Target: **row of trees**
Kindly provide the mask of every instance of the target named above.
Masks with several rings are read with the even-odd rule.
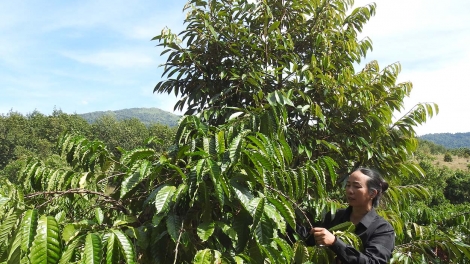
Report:
[[[158,124],[152,124],[148,126],[136,119],[131,119],[119,121],[110,116],[105,116],[97,119],[95,123],[89,124],[75,114],[71,115],[55,110],[49,117],[35,111],[25,116],[19,113],[13,112],[0,116],[0,127],[2,132],[1,157],[0,162],[8,166],[2,166],[0,173],[5,176],[15,181],[16,175],[23,165],[26,158],[33,156],[51,162],[56,158],[56,145],[61,132],[66,131],[84,136],[91,139],[100,139],[114,155],[120,156],[120,148],[131,150],[149,144],[159,153],[167,149],[172,144],[176,129]],[[414,155],[427,175],[425,179],[414,179],[402,181],[403,185],[420,183],[432,189],[433,196],[438,196],[441,202],[448,199],[450,203],[463,203],[466,199],[466,187],[470,177],[467,172],[450,170],[445,168],[440,169],[433,167],[432,162],[436,159],[433,155],[445,154],[463,157],[469,152],[467,148],[449,149],[426,140],[419,140],[419,146]],[[152,140],[160,142],[160,144],[155,144]],[[436,205],[436,200],[431,204]],[[444,200],[442,198],[446,192]]]
[[[1,177],[0,191],[0,260],[9,263],[298,263],[334,263],[332,251],[323,247],[306,247],[302,241],[290,241],[286,235],[286,226],[301,222],[307,225],[322,218],[325,213],[344,206],[342,181],[357,165],[374,167],[381,171],[391,185],[378,212],[394,226],[397,236],[392,263],[466,263],[470,259],[469,222],[465,213],[453,214],[456,206],[439,204],[439,211],[429,207],[431,201],[442,199],[420,184],[425,174],[431,175],[433,169],[413,158],[418,145],[414,128],[438,112],[436,104],[420,104],[399,120],[393,120],[393,113],[403,109],[403,99],[411,94],[412,83],[396,83],[401,65],[393,64],[381,69],[377,62],[370,62],[358,73],[354,69],[372,47],[370,39],[358,40],[357,35],[375,12],[375,3],[349,11],[351,0],[324,0],[212,1],[190,0],[185,8],[187,28],[178,35],[165,28],[157,38],[167,57],[163,81],[156,84],[155,91],[173,93],[181,97],[175,108],[188,110],[180,121],[170,148],[158,137],[137,148],[121,150],[117,153],[103,142],[75,134],[63,135],[58,142],[57,154],[64,163],[51,164],[33,155],[26,161],[15,182]],[[335,229],[335,234],[354,246],[360,247],[359,241],[349,227]]]
[[[66,132],[78,134],[82,135],[92,140],[102,140],[109,150],[113,152],[116,156],[120,156],[120,149],[129,150],[142,146],[149,137],[155,137],[163,142],[156,151],[161,152],[166,149],[171,145],[172,139],[176,130],[167,126],[159,124],[150,124],[148,127],[137,119],[130,119],[119,121],[111,116],[104,116],[89,124],[82,118],[75,114],[70,115],[58,110],[54,110],[52,114],[48,116],[36,111],[26,115],[15,112],[10,112],[5,115],[0,115],[0,173],[15,181],[16,175],[26,159],[32,156],[44,160],[48,159],[52,160],[56,159],[56,146],[60,135]]]
[[[435,155],[440,154],[444,154],[444,161],[449,162],[453,160],[452,156],[456,156],[467,159],[470,158],[470,148],[466,147],[454,148],[446,148],[445,146],[433,143],[433,142],[425,140],[419,140],[420,144],[421,152],[430,154]]]

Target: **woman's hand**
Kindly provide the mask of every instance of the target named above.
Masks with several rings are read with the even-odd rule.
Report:
[[[335,242],[336,238],[333,234],[326,229],[324,228],[315,227],[310,230],[310,233],[313,235],[316,242],[316,245],[325,246],[331,246]]]

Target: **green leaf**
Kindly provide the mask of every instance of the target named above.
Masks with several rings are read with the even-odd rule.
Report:
[[[280,24],[280,21],[275,21],[275,22],[271,24],[268,30],[268,34],[272,32],[274,30],[278,28]]]
[[[120,192],[120,198],[122,198],[131,190],[140,183],[141,177],[140,172],[136,171],[137,172],[133,172],[130,176],[126,177],[124,181],[122,181]]]
[[[21,238],[22,240],[21,232],[22,230],[20,229],[16,234],[14,237],[14,239],[10,247],[8,257],[7,263],[18,263],[20,262],[21,254]]]
[[[257,168],[262,170],[264,170],[259,172],[262,173],[264,172],[262,171],[271,172],[274,170],[274,166],[270,159],[267,157],[257,152],[247,153],[245,150],[245,152],[247,155],[253,162]],[[259,164],[262,166],[257,166]]]
[[[219,180],[224,177],[221,174],[221,170],[217,163],[216,163],[209,159],[207,159],[206,162],[208,166],[209,172],[210,175],[213,182],[217,197],[221,206],[224,205],[225,198],[224,197],[224,192],[226,193],[229,191],[224,191],[223,187],[227,187],[226,185],[222,184]]]
[[[33,239],[36,234],[37,222],[39,217],[37,209],[33,209],[31,210],[26,211],[23,217],[21,225],[22,239],[21,247],[22,251],[27,252],[28,252],[31,247]]]
[[[94,209],[95,217],[95,218],[98,224],[101,225],[103,223],[104,217],[103,210],[102,212],[101,208],[97,207]]]
[[[355,225],[351,222],[345,222],[340,224],[339,224],[330,228],[329,231],[333,232],[336,231],[343,231],[354,232],[355,228]]]
[[[173,240],[174,241],[176,242],[177,241],[180,234],[181,231],[182,233],[181,226],[182,223],[181,218],[174,214],[170,214],[167,216],[167,220],[166,223],[168,232]]]
[[[59,228],[55,218],[51,216],[46,216],[44,215],[39,218],[36,235],[32,244],[30,255],[30,260],[32,264],[53,264],[58,263],[61,253],[61,249],[59,233]]]
[[[265,215],[271,219],[275,224],[276,222],[276,228],[278,229],[284,234],[286,230],[286,224],[285,220],[278,211],[273,205],[269,203],[265,203],[264,209],[265,213]]]
[[[283,259],[280,251],[274,248],[270,245],[269,245],[261,244],[263,245],[258,245],[259,247],[266,256],[267,256],[270,263],[286,263],[288,262],[284,259]]]
[[[142,180],[146,179],[151,171],[151,165],[150,161],[146,160],[143,160],[135,164],[133,168],[132,167],[131,175],[125,178],[121,185],[120,195],[120,199],[124,197],[139,184]]]
[[[187,185],[185,184],[180,184],[177,188],[175,192],[174,191],[173,200],[174,201],[176,205],[177,204],[188,195],[188,189],[189,189]]]
[[[197,229],[197,233],[200,239],[204,242],[208,240],[213,233],[215,229],[215,223],[213,222],[204,222],[199,225]]]
[[[174,186],[163,186],[156,195],[155,202],[157,213],[165,212],[166,211],[176,189],[176,187]]]
[[[249,209],[250,213],[253,218],[253,228],[255,228],[258,224],[264,212],[265,200],[264,198],[257,198],[259,197],[252,199],[249,204]]]
[[[456,247],[458,247],[463,253],[466,257],[468,259],[470,259],[470,246],[466,244],[456,241],[454,241]]]
[[[304,263],[308,258],[309,257],[307,248],[302,244],[298,243],[297,242],[295,249],[294,258],[294,262],[297,263]]]
[[[187,176],[184,173],[179,166],[176,166],[172,164],[166,164],[167,167],[168,165],[168,167],[173,169],[177,171],[176,172],[180,175],[183,180],[186,180]]]
[[[55,216],[54,216],[56,220],[59,224],[62,224],[65,219],[66,215],[67,214],[63,211],[58,212]]]
[[[138,160],[143,160],[152,156],[155,155],[155,150],[148,148],[139,148],[127,152],[122,156],[121,161],[124,164],[131,164]]]
[[[281,252],[285,259],[291,259],[293,256],[293,251],[291,247],[285,240],[278,238],[274,238],[274,240],[281,250]]]
[[[263,245],[269,245],[271,242],[273,238],[274,234],[274,227],[271,222],[270,219],[263,217],[260,222],[260,224],[256,226],[255,231],[256,236],[258,243],[262,244]]]
[[[113,264],[118,263],[119,257],[119,247],[116,235],[113,232],[109,232],[103,236],[104,240],[106,244],[106,263],[109,264]]]
[[[3,222],[0,222],[0,257],[1,257],[3,249],[7,250],[6,249],[6,245],[10,244],[9,243],[9,236],[10,238],[12,232],[16,229],[20,211],[15,210],[7,213],[6,217],[3,220]]]
[[[212,137],[204,137],[203,140],[203,145],[204,153],[201,154],[201,156],[205,157],[214,155],[216,154],[215,145],[215,139]],[[193,153],[189,154],[192,155],[192,154]]]
[[[218,37],[218,36],[212,25],[206,20],[204,21],[206,26],[210,31],[214,39],[217,39]]]
[[[91,233],[86,236],[85,242],[84,253],[84,263],[87,264],[97,264],[101,263],[102,255],[102,248],[101,239],[98,235]]]
[[[225,147],[225,135],[224,131],[219,131],[216,136],[216,145],[217,151],[220,155],[221,154],[225,152],[226,145]]]
[[[243,143],[243,139],[245,136],[249,131],[246,130],[241,132],[231,141],[229,149],[229,154],[230,160],[234,163],[238,162],[238,159],[240,155],[241,151],[242,143]]]
[[[136,216],[128,215],[121,215],[117,217],[113,224],[113,227],[116,227],[122,225],[126,225],[134,223],[138,221],[137,217]]]
[[[243,252],[243,251],[246,247],[252,235],[250,233],[249,225],[251,222],[251,217],[248,212],[247,212],[243,210],[235,216],[232,222],[231,228],[235,231],[237,238],[236,240],[232,240],[232,241],[237,243],[236,244],[235,248],[236,252]]]
[[[245,208],[245,209],[249,211],[249,207],[250,199],[251,201],[254,197],[253,195],[248,188],[243,185],[237,181],[233,180],[232,179],[231,183],[237,198],[242,204]]]
[[[9,200],[10,202],[10,199],[6,197],[0,197],[0,209],[2,209],[4,205],[8,203]]]
[[[279,212],[284,218],[287,223],[293,228],[295,228],[296,224],[295,223],[295,214],[293,208],[289,207],[291,206],[283,200],[275,199],[277,198],[268,197],[268,201],[276,207],[276,208]]]
[[[77,230],[74,224],[67,224],[63,229],[62,235],[62,239],[67,243],[77,235],[79,234],[79,230]]]
[[[203,250],[199,250],[195,255],[193,263],[196,264],[213,264],[214,262],[214,257],[210,249],[205,249]]]
[[[285,139],[282,138],[280,141],[280,143],[282,147],[281,149],[284,157],[285,157],[287,163],[291,163],[293,158],[293,156],[291,148],[285,140]]]
[[[70,244],[66,246],[65,250],[61,256],[59,263],[62,264],[68,264],[72,262],[71,260],[72,258],[73,257],[78,245],[81,241],[83,236],[73,240]]]
[[[217,224],[217,225],[230,239],[234,248],[236,248],[238,239],[239,238],[239,234],[234,228],[234,226],[231,226],[223,222],[218,221]]]
[[[273,93],[269,93],[267,96],[268,103],[273,106],[277,105],[277,100],[276,95],[273,91]]]
[[[130,240],[129,239],[122,231],[118,230],[113,230],[111,231],[115,234],[120,247],[122,256],[123,256],[126,263],[130,264],[137,263],[136,260],[135,256],[134,247]]]

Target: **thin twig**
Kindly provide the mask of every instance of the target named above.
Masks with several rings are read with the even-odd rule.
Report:
[[[102,193],[84,189],[76,188],[78,189],[71,189],[64,191],[53,191],[37,192],[26,195],[23,197],[26,199],[44,195],[44,196],[53,195],[59,195],[56,197],[62,196],[68,194],[91,194],[96,195],[100,197],[105,201],[110,203],[114,205],[122,211],[127,214],[128,210],[118,201],[109,196]],[[55,196],[54,198],[50,199],[45,203],[40,205],[39,207],[40,207],[56,198]]]
[[[59,196],[54,196],[50,198],[45,202],[37,206],[36,207],[36,208],[40,208],[45,205],[51,202],[56,198],[61,197]]]
[[[178,252],[178,247],[180,243],[181,236],[183,232],[183,227],[184,221],[181,221],[181,226],[178,239],[177,242],[175,250],[175,253],[174,264],[176,264]]]
[[[280,191],[275,189],[272,187],[268,185],[266,185],[267,188],[271,190],[276,192],[284,197],[290,201],[296,208],[300,210],[300,211],[303,215],[307,221],[310,226],[310,228],[313,228],[313,226],[311,222],[310,222],[308,217],[307,216],[296,202],[291,199],[291,198]]]
[[[125,175],[127,173],[116,173],[118,174],[114,174],[106,177],[98,181],[97,184],[102,183],[104,181],[117,176]]]

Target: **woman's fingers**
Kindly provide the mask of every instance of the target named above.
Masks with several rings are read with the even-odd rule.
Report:
[[[324,228],[315,227],[310,230],[310,233],[313,235],[317,245],[320,245],[329,246],[333,244],[335,240],[335,236],[325,228]]]
[[[327,229],[315,227],[311,229],[310,233],[314,235],[314,237],[316,244],[317,245],[321,246],[325,244],[324,243],[325,232],[323,232]]]

